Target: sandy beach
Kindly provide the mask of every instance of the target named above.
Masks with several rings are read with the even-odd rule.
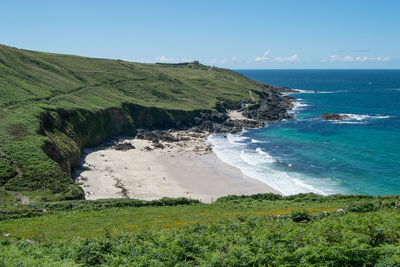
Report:
[[[235,194],[239,195],[244,194],[267,193],[267,192],[280,193],[265,184],[242,174],[240,170],[223,162],[214,154],[206,143],[207,133],[198,133],[178,131],[171,133],[183,141],[171,142],[160,142],[161,145],[155,145],[152,141],[140,139],[121,139],[118,143],[131,144],[136,148],[118,150],[115,146],[92,149],[85,149],[82,161],[83,169],[77,172],[76,182],[84,189],[86,199],[123,198],[132,198],[144,200],[159,199],[163,197],[185,197],[199,200],[206,203],[215,201],[218,197]]]

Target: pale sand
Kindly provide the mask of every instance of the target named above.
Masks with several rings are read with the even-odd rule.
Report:
[[[242,112],[235,110],[230,110],[227,115],[229,116],[231,120],[242,120],[255,121],[252,119],[250,119],[243,116]]]
[[[166,148],[146,151],[145,146],[153,147],[151,141],[135,139],[128,139],[123,142],[130,142],[137,148],[126,151],[118,151],[112,148],[97,150],[84,149],[87,154],[84,160],[85,171],[81,172],[77,180],[85,191],[86,199],[118,198],[126,197],[144,200],[151,200],[166,197],[176,198],[181,197],[196,199],[208,203],[222,196],[236,194],[236,195],[274,192],[272,193],[280,193],[265,184],[242,174],[240,170],[225,163],[218,159],[216,155],[210,151],[205,142],[207,134],[199,134],[189,133],[191,140],[170,143],[162,142]],[[174,134],[188,135],[185,131]]]

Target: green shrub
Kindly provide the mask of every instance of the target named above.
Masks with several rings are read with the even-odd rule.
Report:
[[[359,203],[354,203],[350,204],[347,210],[351,212],[360,212],[358,213],[370,212],[375,210],[379,207],[378,206],[371,202],[363,202]]]
[[[75,258],[76,262],[84,264],[86,266],[94,266],[102,264],[104,261],[105,255],[111,252],[111,247],[112,247],[111,243],[107,240],[103,240],[103,242],[99,242],[96,240],[86,240],[75,247]]]
[[[379,246],[379,245],[384,243],[386,239],[385,229],[384,228],[374,227],[369,227],[368,231],[369,233],[369,244],[374,247]]]
[[[90,200],[77,200],[54,202],[45,202],[28,204],[20,207],[11,206],[6,209],[0,210],[0,221],[4,220],[20,218],[24,218],[44,215],[62,211],[79,211],[102,210],[110,208],[138,207],[153,206],[167,206],[190,205],[201,203],[197,200],[182,198],[163,198],[159,200],[146,201],[133,199],[112,199]]]
[[[292,220],[295,222],[307,222],[311,220],[311,216],[308,211],[302,210],[304,211],[293,211],[291,215]]]
[[[5,184],[6,182],[12,178],[17,175],[17,173],[13,166],[9,163],[4,160],[6,159],[1,158],[1,153],[0,156],[0,186]]]
[[[216,203],[237,201],[248,200],[268,200],[272,201],[281,200],[285,198],[281,195],[272,193],[265,193],[263,194],[259,193],[261,194],[245,195],[231,195],[223,197],[221,197],[217,199]]]

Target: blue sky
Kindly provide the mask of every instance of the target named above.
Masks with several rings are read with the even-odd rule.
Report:
[[[204,0],[198,1],[156,1],[150,0],[134,1],[122,0],[104,1],[100,0],[36,1],[0,0],[0,43],[26,49],[143,62],[171,62],[192,60],[196,59],[203,63],[228,68],[263,68],[267,69],[288,68],[400,68],[400,1],[396,0],[325,0],[225,1],[220,0],[208,1]]]

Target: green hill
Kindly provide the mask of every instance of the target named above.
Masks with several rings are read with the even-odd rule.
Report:
[[[17,198],[26,196],[34,200],[54,200],[83,198],[82,191],[71,181],[70,170],[79,163],[80,150],[84,147],[96,144],[110,136],[129,133],[133,135],[137,128],[167,128],[182,124],[188,124],[198,112],[210,112],[219,106],[236,106],[243,100],[259,99],[262,92],[268,92],[272,87],[249,79],[233,71],[215,68],[210,72],[208,66],[197,64],[141,64],[118,60],[99,59],[76,56],[45,53],[18,49],[0,45],[0,184],[0,200],[12,202]]]

